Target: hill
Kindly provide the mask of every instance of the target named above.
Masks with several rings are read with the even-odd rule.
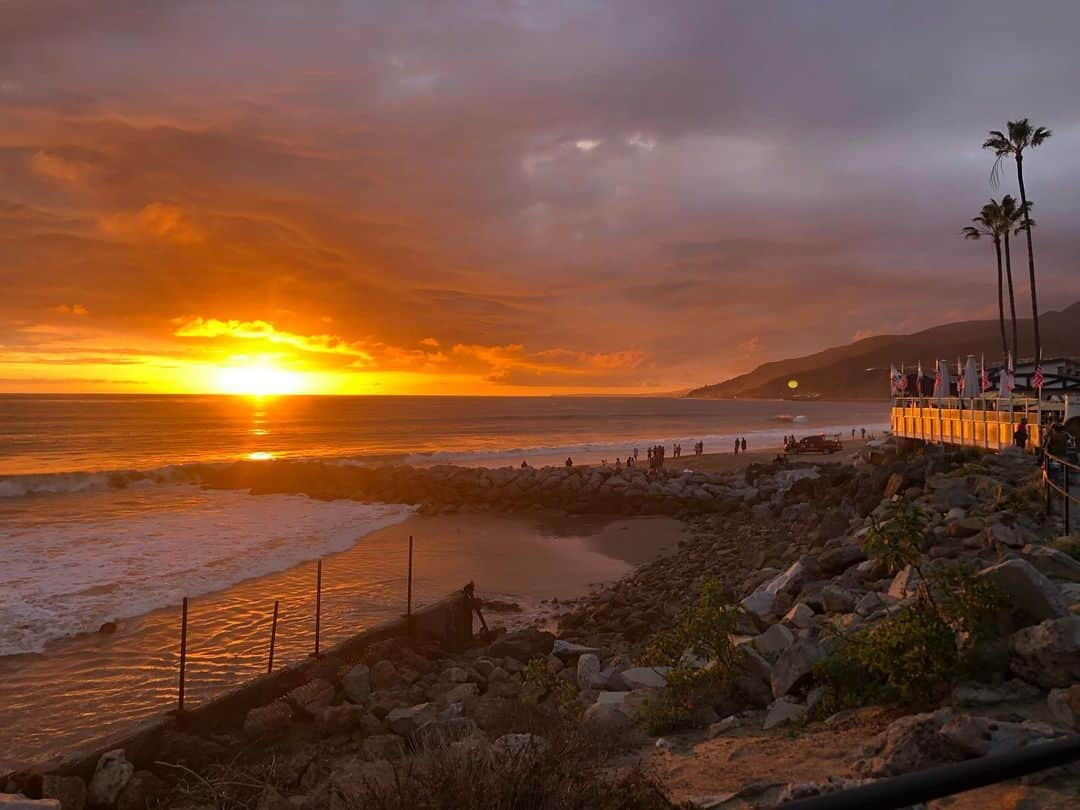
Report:
[[[878,335],[801,357],[765,363],[750,372],[719,383],[691,390],[686,396],[698,398],[777,398],[789,395],[788,379],[799,380],[799,394],[831,399],[886,399],[888,395],[887,370],[891,364],[905,363],[910,371],[920,360],[925,371],[933,368],[934,358],[951,359],[969,354],[985,355],[988,363],[999,360],[1001,343],[998,320],[960,321],[906,335]],[[1080,301],[1062,310],[1043,313],[1039,319],[1044,356],[1080,355]],[[1022,347],[1030,344],[1031,319],[1020,319],[1017,324]]]

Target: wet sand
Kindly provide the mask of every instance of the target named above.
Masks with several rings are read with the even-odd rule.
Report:
[[[433,601],[473,580],[481,597],[520,603],[522,614],[487,615],[496,625],[511,617],[516,624],[539,615],[541,600],[570,598],[585,593],[591,584],[613,581],[634,567],[674,547],[682,536],[683,523],[667,518],[602,519],[539,515],[528,518],[481,515],[418,516],[360,538],[351,549],[323,558],[322,643],[324,647],[405,611],[408,537],[414,536],[414,606]],[[0,737],[0,772],[15,763],[39,760],[127,730],[139,722],[174,706],[177,683],[179,607],[121,622],[113,635],[96,634],[56,642],[44,654],[0,657],[0,703],[5,731]],[[302,659],[313,647],[315,561],[281,572],[256,578],[189,602],[187,697],[190,705],[265,672],[273,600],[281,600],[275,665]]]

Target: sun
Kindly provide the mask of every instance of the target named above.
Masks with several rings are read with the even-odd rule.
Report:
[[[303,387],[303,377],[299,373],[276,368],[264,359],[249,365],[224,367],[219,370],[218,385],[222,392],[231,394],[255,396],[278,395],[298,393]]]

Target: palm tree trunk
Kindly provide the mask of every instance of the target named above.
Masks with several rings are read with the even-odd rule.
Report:
[[[1036,289],[1035,266],[1033,252],[1032,234],[1022,167],[1023,153],[1016,155],[1016,162],[1018,177],[1018,182],[1024,219],[1027,251],[1034,337],[1035,361],[1037,365],[1041,360],[1041,347]]]
[[[1004,236],[1004,240],[1006,271],[1012,331],[1012,356],[1015,363],[1019,359],[1015,302],[1013,280],[1011,270],[1011,252],[1009,234],[1006,232]]]
[[[1004,363],[1008,350],[1005,325],[1004,302],[1002,257],[1000,237],[995,235],[994,242],[997,264],[997,283],[999,310],[999,322],[1003,351],[1002,358]]]

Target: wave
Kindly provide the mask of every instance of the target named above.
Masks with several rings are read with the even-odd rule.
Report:
[[[631,441],[574,442],[515,446],[506,448],[457,449],[393,453],[353,454],[340,456],[322,455],[281,457],[281,461],[305,461],[339,465],[368,467],[389,464],[428,466],[443,464],[483,465],[487,463],[516,465],[521,459],[558,464],[568,456],[578,463],[594,463],[604,458],[629,455],[635,446],[643,453],[646,447],[662,444],[668,447],[680,442],[688,453],[696,441],[703,441],[706,453],[729,451],[736,437],[746,437],[750,450],[780,448],[790,428],[771,427],[694,436],[663,436]],[[108,471],[47,473],[0,476],[0,498],[56,495],[122,489],[153,485],[197,484],[203,482],[206,470],[226,468],[237,463],[251,463],[249,459],[238,459],[234,461],[194,462],[144,470],[125,469]],[[854,425],[846,423],[810,427],[805,417],[801,415],[792,418],[804,432],[847,434]],[[887,424],[858,425],[875,433],[889,428]]]
[[[107,497],[95,511],[74,522],[36,521],[13,527],[0,550],[0,656],[40,652],[53,640],[95,632],[106,622],[129,619],[179,603],[182,596],[197,597],[351,547],[366,535],[404,520],[415,511],[412,506],[351,501],[319,502],[300,495],[267,495],[254,498],[242,492],[193,490],[189,487],[151,488],[138,492],[134,505],[126,495],[122,507],[111,509]]]

